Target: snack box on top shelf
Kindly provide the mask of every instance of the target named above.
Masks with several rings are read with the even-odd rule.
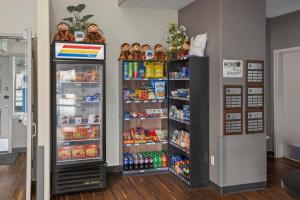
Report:
[[[146,78],[150,79],[153,78],[165,78],[165,67],[163,62],[150,62],[144,61],[146,62],[123,62],[123,78],[126,79],[131,79],[136,78],[134,79],[141,78],[139,79]]]

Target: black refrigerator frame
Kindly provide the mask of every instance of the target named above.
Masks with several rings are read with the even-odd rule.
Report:
[[[52,149],[51,152],[51,195],[58,195],[70,193],[84,192],[89,191],[102,190],[106,188],[106,169],[107,165],[106,160],[106,93],[106,75],[105,77],[106,69],[106,44],[100,44],[104,46],[104,60],[88,59],[55,59],[55,44],[58,43],[80,44],[97,45],[100,43],[70,42],[62,41],[60,42],[53,42],[51,46],[51,64],[50,68],[51,94],[51,123],[50,132],[51,136],[50,144]],[[56,64],[99,64],[103,66],[102,75],[102,112],[102,160],[95,160],[59,165],[56,164],[57,156],[57,113],[56,109],[57,104],[56,91]],[[64,184],[74,185],[67,188],[69,189],[65,189],[61,185]]]

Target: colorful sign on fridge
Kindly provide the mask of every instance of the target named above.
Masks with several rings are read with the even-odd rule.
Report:
[[[79,59],[98,60],[104,60],[105,58],[104,44],[82,44],[66,43],[62,43],[59,42],[55,43],[55,58],[66,59]]]

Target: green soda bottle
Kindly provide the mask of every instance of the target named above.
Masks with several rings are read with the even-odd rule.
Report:
[[[153,160],[154,168],[158,168],[158,156],[155,154],[153,154],[152,158],[153,156]]]

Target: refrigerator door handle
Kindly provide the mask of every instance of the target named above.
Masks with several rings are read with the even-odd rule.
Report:
[[[37,133],[37,126],[35,122],[31,122],[33,123],[31,124],[33,128],[34,132],[33,130],[33,135],[31,136],[32,138],[36,137]]]

